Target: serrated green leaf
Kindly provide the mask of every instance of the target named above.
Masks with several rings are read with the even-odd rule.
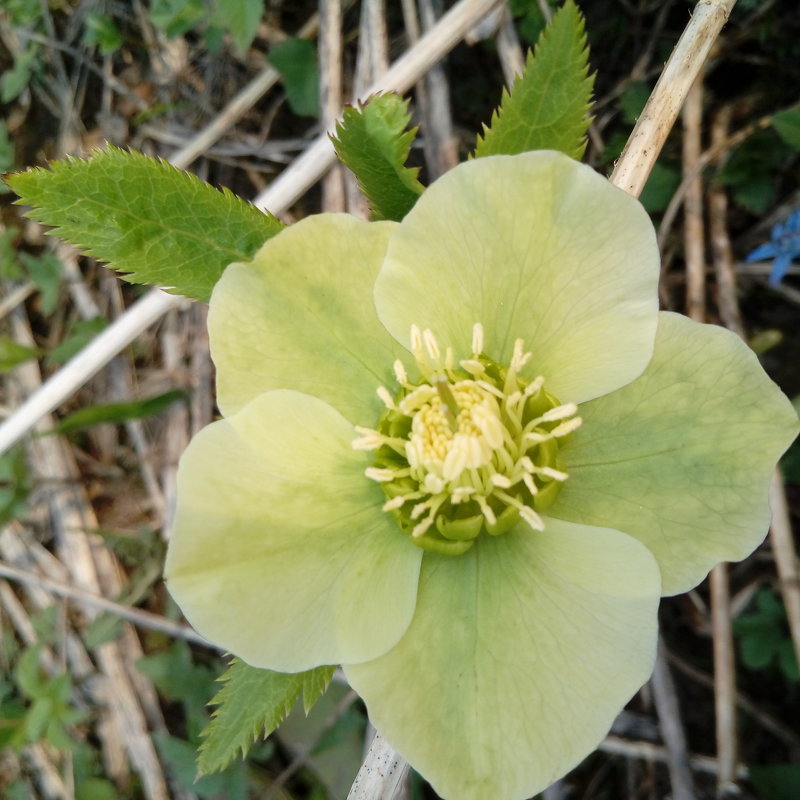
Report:
[[[318,88],[319,84],[316,52],[313,44],[307,40],[296,38],[290,38],[273,46],[269,52],[269,60],[282,75],[289,105],[296,115],[317,117],[319,113],[319,101]]]
[[[338,157],[355,175],[373,210],[375,218],[400,221],[413,206],[424,188],[417,178],[418,169],[405,166],[417,129],[406,130],[410,119],[407,102],[397,95],[389,93],[373,96],[358,107],[347,107],[332,139]]]
[[[784,142],[796,150],[800,150],[800,108],[790,108],[775,114],[773,118],[773,126]]]
[[[304,713],[308,714],[315,704],[327,689],[332,679],[335,670],[335,666],[325,666],[310,670],[301,674],[303,678],[302,690]]]
[[[217,22],[224,28],[229,30],[236,46],[241,52],[246,52],[254,38],[264,11],[264,0],[217,0],[215,16]]]
[[[529,54],[524,72],[515,82],[510,93],[504,90],[500,106],[493,115],[490,127],[484,126],[483,136],[479,135],[475,151],[475,157],[502,154],[515,154],[536,149],[558,150],[575,159],[581,159],[586,146],[586,135],[590,122],[589,109],[594,78],[588,74],[588,52],[583,17],[572,0],[567,0],[540,37],[533,54]]]
[[[302,693],[308,709],[313,704],[310,700],[323,681],[327,687],[333,668],[324,666],[303,673],[287,674],[253,668],[238,659],[233,659],[229,667],[221,677],[222,687],[211,703],[217,707],[208,726],[202,733],[203,741],[198,752],[197,766],[201,775],[223,770],[236,756],[244,757],[257,739],[268,736],[286,716]]]
[[[186,397],[185,391],[179,390],[174,390],[157,396],[141,400],[91,406],[79,409],[65,417],[60,423],[45,432],[41,435],[65,434],[103,423],[118,423],[153,415],[163,410],[173,403]]]
[[[50,169],[37,168],[5,176],[5,180],[20,197],[20,202],[34,207],[27,215],[55,229],[54,233],[125,274],[132,283],[152,283],[193,298],[207,302],[213,286],[230,262],[250,260],[260,246],[283,227],[279,221],[225,190],[221,191],[160,160],[109,146],[86,160],[73,158],[52,163]]]

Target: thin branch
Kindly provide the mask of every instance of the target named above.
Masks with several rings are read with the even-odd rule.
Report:
[[[727,563],[720,563],[710,572],[710,586],[713,638],[714,672],[714,693],[715,699],[717,755],[719,766],[717,781],[718,796],[723,796],[730,790],[735,790],[737,759],[737,733],[735,702],[736,695],[735,674],[735,655],[733,642],[728,567]]]
[[[0,577],[20,583],[41,588],[52,594],[66,598],[86,607],[106,612],[146,629],[160,632],[176,638],[199,644],[212,649],[219,649],[188,627],[153,613],[123,605],[94,593],[50,579],[42,575],[26,571],[0,561]]]
[[[662,737],[666,746],[667,765],[669,770],[673,800],[696,800],[692,777],[690,769],[687,744],[675,686],[667,660],[667,653],[660,641],[652,681],[653,695],[658,715]]]
[[[709,189],[709,231],[717,288],[717,303],[720,316],[724,325],[744,339],[744,328],[738,303],[734,257],[727,226],[727,215],[728,201],[725,187],[713,181]],[[727,129],[731,114],[731,106],[726,106],[714,116],[711,127],[711,144],[712,148],[725,141],[728,136]]]
[[[798,557],[794,545],[788,507],[781,474],[776,468],[770,487],[770,500],[773,516],[770,532],[771,542],[780,581],[780,587],[789,622],[790,632],[798,662],[800,664],[800,570],[798,566]]]
[[[684,206],[684,249],[686,268],[686,300],[687,316],[698,321],[704,321],[706,304],[706,281],[705,236],[703,218],[703,188],[700,172],[694,169],[701,155],[702,145],[701,139],[702,119],[703,83],[701,74],[694,82],[687,96],[683,114],[683,174],[695,174],[694,178],[688,186]]]
[[[668,755],[667,750],[664,746],[642,741],[630,741],[614,736],[607,736],[599,746],[599,750],[610,754],[662,763],[668,763]],[[719,774],[719,765],[716,759],[703,756],[691,755],[688,761],[693,771],[715,775]],[[744,766],[738,766],[736,773],[737,779],[742,780],[748,778],[748,771]]]
[[[643,189],[652,168],[675,121],[687,94],[704,63],[713,43],[727,19],[736,0],[699,0],[691,19],[669,59],[618,161],[611,177],[611,182],[637,197]]]

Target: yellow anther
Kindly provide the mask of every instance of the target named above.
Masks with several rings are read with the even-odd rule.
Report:
[[[401,388],[396,398],[382,385],[376,392],[386,409],[376,429],[356,428],[360,435],[352,444],[357,449],[382,450],[376,464],[366,470],[367,477],[383,485],[387,498],[382,508],[393,513],[403,529],[423,547],[438,548],[437,539],[447,540],[448,531],[468,530],[477,516],[497,536],[515,524],[516,515],[501,513],[511,506],[531,529],[542,530],[545,522],[532,505],[547,507],[568,476],[557,457],[557,440],[575,430],[581,423],[575,403],[559,405],[544,391],[544,377],[521,374],[532,357],[521,339],[514,341],[513,354],[506,366],[495,363],[484,352],[484,331],[481,324],[473,325],[471,357],[457,362],[452,346],[442,350],[431,329],[411,328],[411,350],[417,363],[411,382],[401,361],[394,362],[394,373]],[[541,416],[533,418],[529,407],[533,406]],[[387,445],[398,455],[386,454]]]

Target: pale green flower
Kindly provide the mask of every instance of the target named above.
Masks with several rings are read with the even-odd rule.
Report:
[[[231,264],[213,293],[209,318],[212,354],[218,369],[218,403],[224,417],[197,435],[181,461],[177,518],[166,567],[170,590],[198,631],[255,666],[290,672],[339,663],[367,705],[373,723],[443,797],[453,800],[515,800],[537,793],[594,749],[619,710],[651,673],[657,634],[658,597],[690,589],[720,560],[744,558],[762,541],[770,519],[766,488],[775,462],[799,430],[795,412],[745,345],[729,332],[657,310],[658,256],[652,224],[639,204],[589,169],[553,152],[535,152],[517,156],[481,158],[458,166],[429,188],[403,223],[365,223],[343,215],[311,216],[267,242],[251,264]]]

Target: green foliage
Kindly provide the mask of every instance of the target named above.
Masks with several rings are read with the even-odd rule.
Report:
[[[17,98],[27,86],[30,81],[38,61],[39,49],[35,44],[30,44],[27,48],[15,56],[13,65],[10,69],[6,69],[0,76],[0,102],[8,103]]]
[[[622,112],[623,119],[630,124],[634,124],[640,115],[651,93],[651,89],[648,84],[640,82],[636,82],[627,87],[624,92],[620,95],[618,103]]]
[[[355,175],[372,208],[375,218],[400,221],[408,212],[424,189],[417,177],[418,169],[405,166],[417,129],[406,130],[409,122],[408,102],[397,95],[389,93],[372,97],[358,107],[348,106],[336,128],[336,136],[332,138],[338,157]]]
[[[96,777],[91,777],[77,783],[75,790],[75,800],[119,800],[119,795],[113,783],[108,780]]]
[[[282,75],[289,105],[297,115],[317,117],[319,113],[319,101],[318,88],[319,82],[316,52],[312,43],[306,40],[297,38],[290,38],[273,46],[269,52],[269,60],[278,72]]]
[[[301,694],[307,712],[330,682],[335,667],[321,667],[302,673],[286,674],[251,667],[238,659],[234,659],[220,679],[224,684],[212,702],[216,707],[211,722],[202,734],[204,740],[199,750],[197,766],[202,775],[222,770],[237,756],[244,757],[257,739],[268,736],[287,715]]]
[[[84,718],[84,714],[70,707],[70,697],[72,689],[70,675],[65,673],[52,677],[43,676],[39,668],[40,645],[25,650],[15,668],[15,681],[21,693],[30,701],[30,705],[26,711],[22,730],[25,742],[36,742],[44,739],[52,746],[58,749],[70,749],[71,737],[68,728]]]
[[[484,126],[483,135],[478,137],[475,157],[499,154],[515,154],[534,149],[557,149],[572,157],[580,160],[586,147],[586,134],[590,123],[589,110],[594,79],[588,75],[588,51],[582,15],[572,0],[567,0],[539,39],[533,54],[529,54],[524,72],[515,82],[510,93],[504,90],[500,106],[493,115],[490,127]]]
[[[60,263],[54,254],[46,252],[37,255],[21,252],[19,257],[30,279],[36,284],[40,294],[41,312],[46,315],[51,314],[57,306],[62,276],[62,271]]]
[[[122,45],[124,40],[119,30],[111,18],[103,14],[93,11],[86,14],[86,26],[83,37],[83,44],[90,46],[97,45],[102,55],[109,55],[117,51]]]
[[[25,510],[27,497],[31,488],[25,455],[23,448],[14,448],[0,455],[0,525],[5,525],[8,521],[22,516]]]
[[[325,798],[345,798],[362,761],[366,724],[367,720],[359,703],[350,703],[343,712],[343,706],[348,703],[350,688],[344,683],[335,682],[331,685],[310,712],[306,714],[300,704],[296,704],[277,732],[277,739],[294,753],[307,753],[307,763],[314,776],[321,783]]]
[[[241,52],[246,52],[254,38],[264,10],[264,0],[217,0],[214,20],[230,32],[236,46]]]
[[[11,370],[20,364],[37,357],[38,353],[38,349],[33,347],[22,345],[14,341],[9,337],[4,335],[0,335],[0,374]]]
[[[514,18],[516,28],[523,39],[530,43],[536,42],[546,26],[546,21],[538,0],[510,0],[509,8]],[[551,8],[555,3],[551,0],[549,4]]]
[[[221,192],[165,162],[109,146],[86,160],[72,158],[51,163],[51,169],[36,168],[5,177],[7,182],[20,197],[20,203],[33,206],[29,216],[56,229],[54,233],[122,272],[132,283],[153,283],[205,302],[225,267],[233,261],[248,261],[264,241],[283,228],[280,222],[227,191]]]
[[[186,398],[186,393],[181,390],[173,390],[147,399],[84,407],[66,416],[62,421],[52,428],[46,431],[43,435],[65,434],[85,429],[92,426],[105,423],[119,424],[132,419],[137,419],[154,415],[161,412],[173,403]]]
[[[149,16],[151,22],[170,38],[181,36],[202,23],[207,17],[208,10],[202,0],[151,0]]]
[[[776,764],[767,766],[751,765],[749,769],[751,781],[757,790],[759,800],[796,800],[800,795],[800,765],[794,764]]]
[[[137,669],[149,678],[164,697],[169,700],[183,705],[190,738],[194,738],[205,724],[207,717],[204,708],[212,695],[215,675],[213,671],[208,667],[194,663],[188,645],[182,641],[175,641],[166,649],[157,653],[140,658],[136,663]]]
[[[15,241],[19,233],[18,229],[13,226],[9,226],[3,230],[0,230],[0,279],[9,280],[14,280],[22,278],[22,272],[17,255],[15,245]]]
[[[773,131],[757,131],[735,150],[726,164],[717,174],[717,180],[726,185],[731,187],[734,199],[738,204],[756,215],[763,215],[774,202],[778,176],[785,168],[785,159],[792,154],[792,149],[781,141]]]
[[[156,733],[154,737],[159,753],[167,765],[171,774],[185,790],[190,791],[202,800],[218,800],[223,797],[227,800],[248,800],[247,778],[247,772],[244,763],[231,764],[225,771],[210,775],[197,776],[196,757],[196,749],[194,744],[163,733]]]
[[[677,167],[666,165],[659,160],[654,165],[647,182],[640,196],[640,201],[648,212],[652,214],[664,211],[681,183],[681,173]]]
[[[70,325],[62,342],[49,351],[45,359],[45,364],[51,366],[63,364],[90,343],[95,336],[107,327],[108,321],[101,317],[91,319],[79,320]]]
[[[795,150],[800,150],[800,108],[795,107],[776,113],[773,118],[773,126],[783,141]]]
[[[750,668],[756,670],[763,670],[777,664],[787,679],[791,681],[800,681],[800,673],[791,640],[789,636],[785,611],[779,597],[771,589],[764,589],[757,593],[755,600],[757,611],[741,617],[734,622],[734,630],[739,637],[740,650],[743,662]]]
[[[201,731],[210,722],[206,708],[214,690],[215,671],[211,668],[194,662],[189,646],[185,642],[175,641],[166,649],[139,659],[136,665],[139,670],[150,679],[163,697],[172,702],[181,704],[186,720],[187,740],[164,734],[156,734],[154,738],[160,754],[169,768],[172,776],[182,787],[202,798],[213,800],[222,797],[231,800],[246,800],[247,792],[246,769],[244,763],[233,764],[219,774],[198,778],[195,760]]]
[[[14,147],[8,133],[6,124],[4,120],[0,120],[0,173],[6,172],[13,168],[14,164]],[[8,188],[0,184],[0,194],[8,192]]]

